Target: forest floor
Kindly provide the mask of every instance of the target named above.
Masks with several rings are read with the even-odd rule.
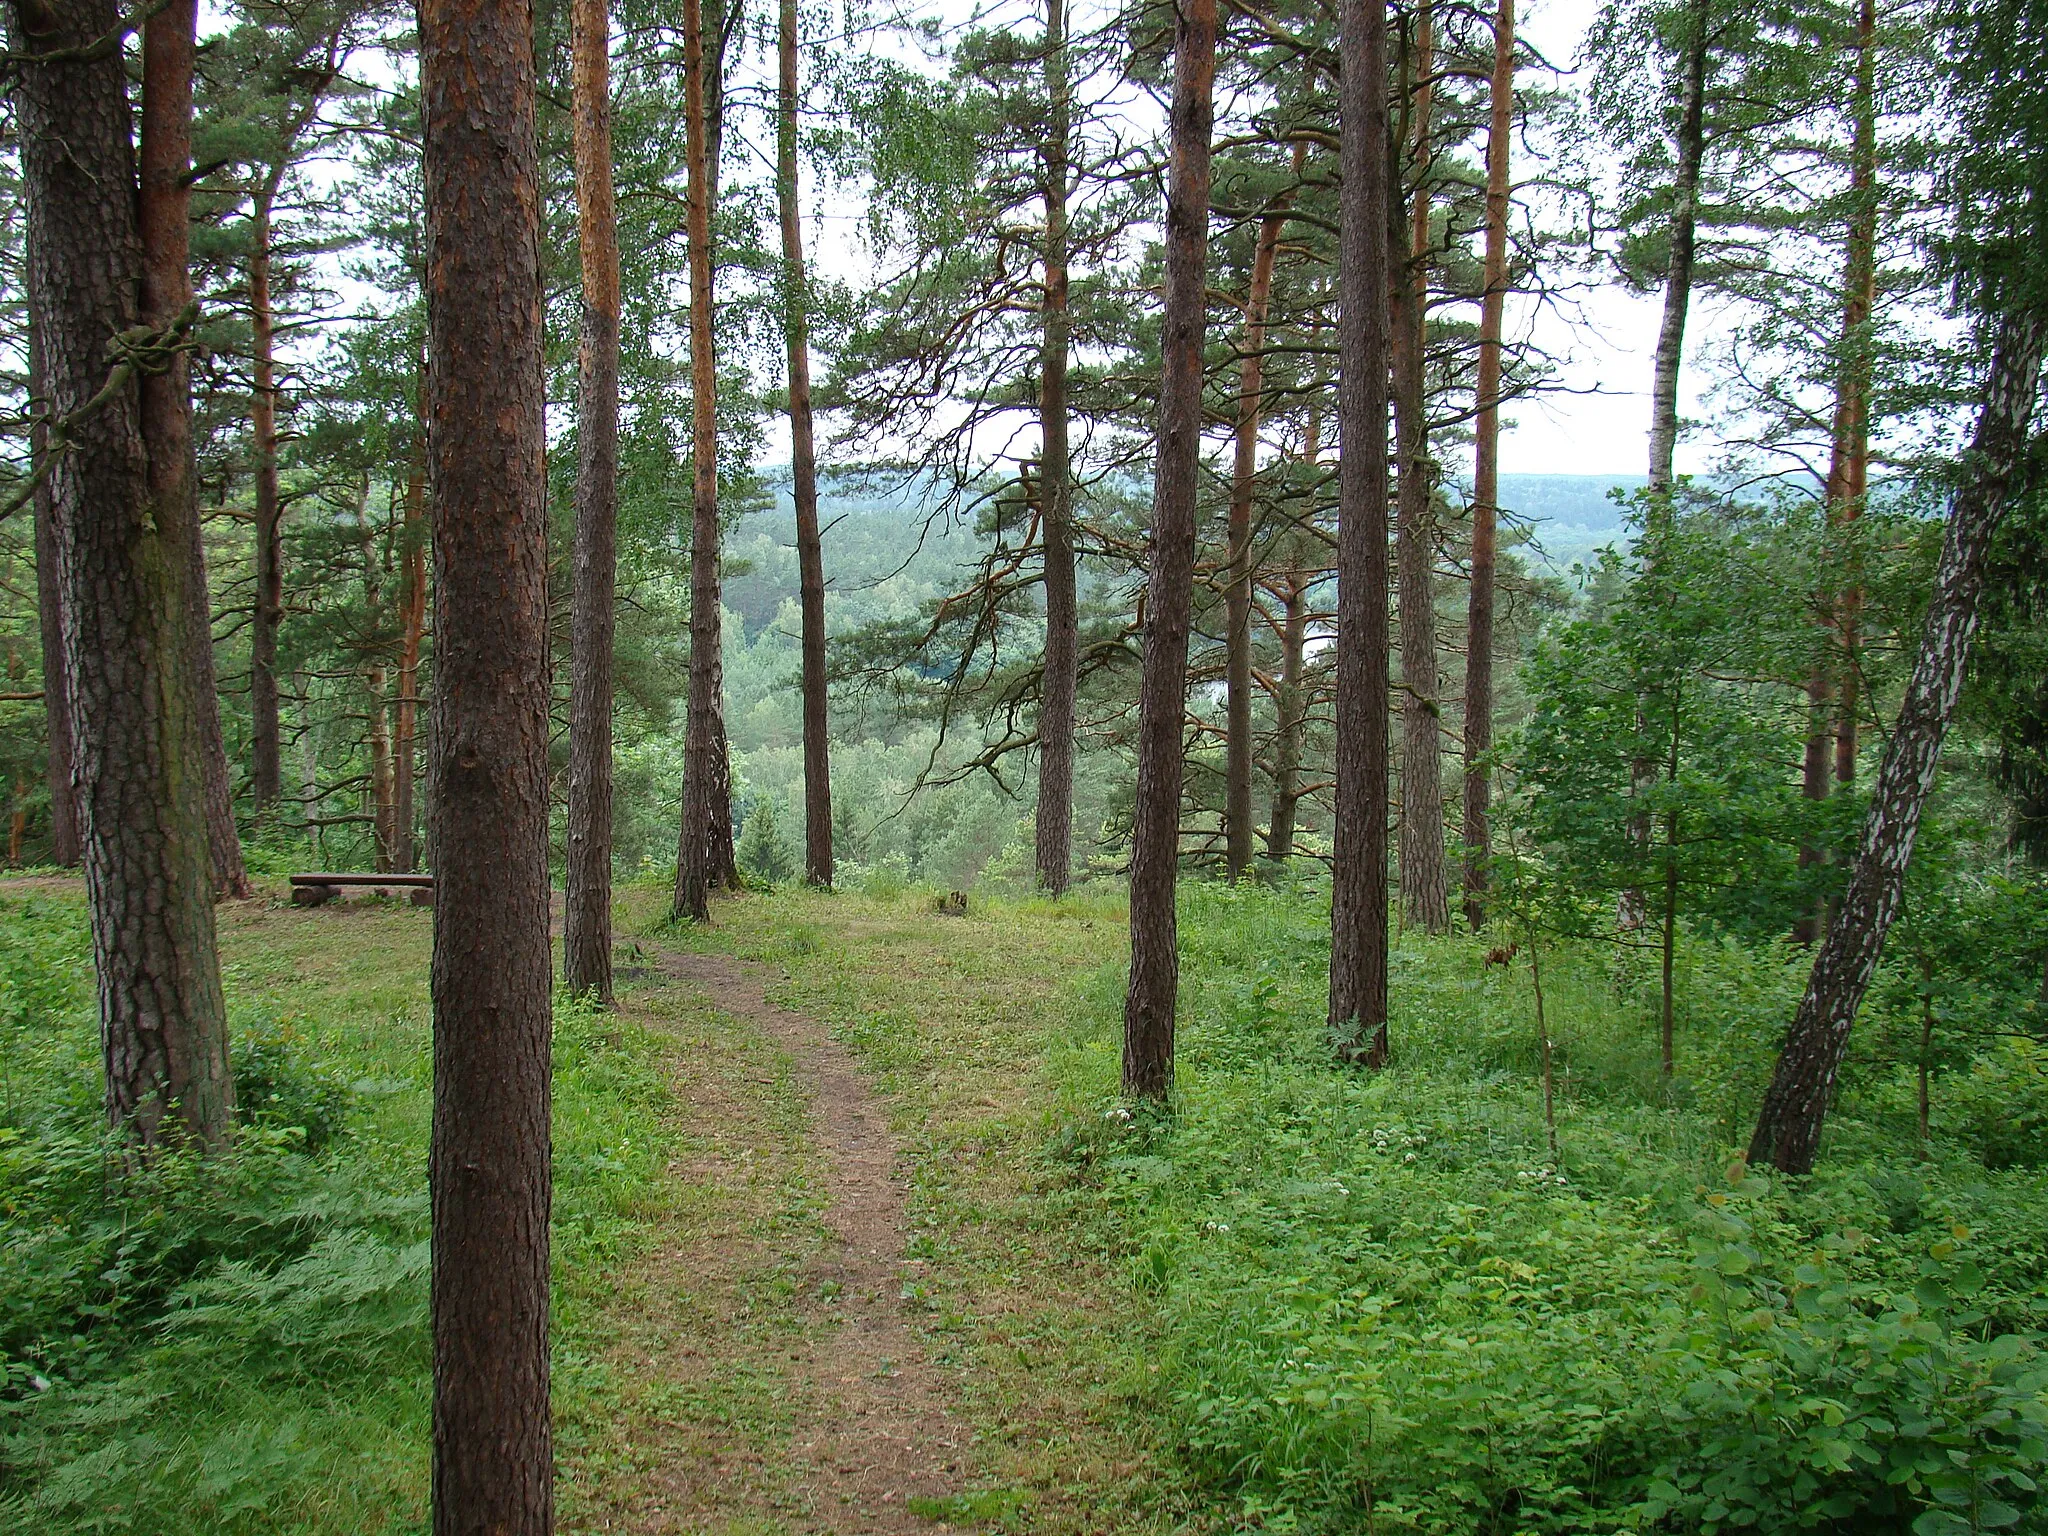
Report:
[[[1146,1368],[1134,1354],[1129,1285],[1036,1198],[1031,1163],[1043,1117],[1042,1056],[1069,979],[1113,958],[1121,925],[1088,919],[993,923],[841,897],[753,897],[722,903],[710,931],[657,930],[658,896],[636,892],[627,924],[642,934],[619,991],[622,1014],[670,1040],[675,1141],[659,1211],[603,1311],[618,1418],[569,1458],[565,1529],[590,1532],[889,1533],[965,1528],[1075,1532],[1188,1528],[1166,1509],[1129,1397]]]

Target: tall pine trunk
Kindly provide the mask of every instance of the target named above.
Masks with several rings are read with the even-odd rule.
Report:
[[[1796,1175],[1810,1172],[1855,1017],[1900,907],[1920,815],[1932,788],[1945,735],[1964,679],[1984,584],[1986,556],[2026,450],[2041,368],[2045,324],[2039,314],[2023,313],[2000,317],[1965,480],[1955,496],[1912,674],[1873,791],[1851,877],[1821,946],[1783,1046],[1747,1154]]]
[[[400,653],[397,675],[398,693],[394,738],[395,816],[397,835],[395,867],[403,871],[417,870],[420,861],[415,798],[420,668],[426,604],[425,447],[423,426],[415,443],[404,496],[401,535]]]
[[[143,257],[124,65],[119,51],[96,55],[87,48],[119,24],[112,0],[13,1],[8,8],[11,48],[18,54],[75,53],[61,62],[18,62],[14,97],[28,213],[26,247],[29,303],[38,321],[50,432],[53,563],[61,590],[63,649],[70,669],[78,807],[98,991],[107,1119],[150,1143],[174,1113],[184,1135],[203,1145],[218,1145],[230,1134],[233,1100],[214,923],[197,714],[187,624],[185,544],[155,509],[139,388],[127,363],[109,375],[108,340],[138,326]]]
[[[798,135],[799,131],[798,14],[796,0],[781,0],[778,35],[778,195],[784,266],[783,318],[787,357],[792,448],[792,492],[795,514],[801,620],[801,675],[805,802],[805,870],[808,883],[829,888],[834,878],[825,599],[809,357],[809,296],[799,203]]]
[[[1385,0],[1343,0],[1340,7],[1341,235],[1339,266],[1339,499],[1332,937],[1328,1021],[1342,1057],[1376,1069],[1389,1059],[1387,885],[1390,709],[1387,431],[1389,374],[1388,246],[1390,153]]]
[[[43,466],[49,449],[49,429],[42,414],[49,401],[42,353],[41,328],[31,311],[28,326],[30,425],[31,470],[42,477],[32,496],[33,540],[36,566],[38,622],[42,657],[46,730],[46,782],[50,808],[50,862],[61,867],[76,867],[80,858],[79,825],[73,782],[73,725],[70,698],[70,676],[62,634],[62,588],[59,580],[54,496]]]
[[[1123,1092],[1164,1103],[1173,1083],[1178,968],[1176,898],[1187,660],[1191,621],[1202,410],[1205,290],[1217,19],[1216,0],[1188,0],[1176,12],[1174,85],[1170,111],[1160,394],[1143,666],[1138,709],[1138,759],[1131,848],[1129,916],[1131,959],[1124,1015]]]
[[[250,411],[254,482],[254,597],[251,618],[251,797],[260,815],[281,799],[281,720],[277,673],[279,632],[284,611],[280,535],[281,512],[277,457],[274,306],[272,294],[272,211],[277,181],[273,177],[254,198],[248,271],[252,335],[252,384]]]
[[[1267,858],[1280,863],[1292,857],[1298,804],[1303,792],[1300,783],[1306,705],[1303,675],[1309,612],[1308,596],[1314,576],[1303,568],[1298,537],[1293,543],[1288,565],[1278,580],[1284,612],[1280,626],[1281,662],[1275,697],[1276,725],[1272,794],[1266,845]]]
[[[564,981],[569,992],[609,1004],[612,996],[611,907],[613,828],[612,736],[621,303],[610,124],[607,0],[572,0],[573,124],[582,291],[578,408],[578,467],[572,584],[571,756],[566,835],[564,919]]]
[[[1870,400],[1873,365],[1871,327],[1875,301],[1878,195],[1876,181],[1876,0],[1859,0],[1853,116],[1851,215],[1846,238],[1842,345],[1828,489],[1830,516],[1837,526],[1846,528],[1862,515],[1868,486]],[[1835,780],[1843,785],[1854,783],[1859,746],[1859,670],[1861,589],[1852,578],[1837,600],[1836,620],[1842,655],[1835,734]]]
[[[193,704],[200,737],[201,790],[208,825],[215,890],[222,896],[246,897],[250,893],[235,823],[220,718],[202,527],[197,501],[188,354],[180,351],[160,370],[146,371],[141,380],[142,429],[150,463],[151,495],[157,518],[171,529],[187,566],[184,592]],[[148,19],[143,28],[143,84],[139,139],[138,225],[142,246],[141,318],[159,328],[169,325],[194,299],[189,272],[189,181],[196,4],[177,0]]]
[[[1476,929],[1483,923],[1490,838],[1490,774],[1485,760],[1493,741],[1493,675],[1503,308],[1508,281],[1509,174],[1514,106],[1515,17],[1513,0],[1499,0],[1494,23],[1494,50],[1487,155],[1485,256],[1476,397],[1474,477],[1468,603],[1463,745],[1462,836],[1466,851],[1463,883],[1465,920]]]
[[[727,776],[720,704],[720,557],[717,482],[716,373],[713,332],[712,165],[703,0],[684,0],[684,86],[688,173],[687,237],[691,310],[692,436],[691,646],[686,729],[684,805],[673,914],[703,923],[709,920],[708,892],[717,881],[713,852],[716,800]]]
[[[1253,508],[1258,467],[1257,454],[1262,413],[1265,335],[1278,248],[1287,220],[1285,209],[1293,196],[1291,187],[1274,199],[1261,221],[1246,295],[1235,429],[1232,495],[1228,513],[1228,582],[1226,590],[1226,871],[1232,881],[1244,875],[1253,858],[1253,595],[1256,576],[1253,548]],[[1302,156],[1297,145],[1297,175]]]
[[[425,293],[430,351],[425,379],[434,552],[435,715],[429,743],[431,839],[436,881],[433,966],[435,1100],[429,1168],[432,1197],[433,1529],[437,1536],[548,1536],[553,1520],[549,1369],[551,1025],[548,841],[549,671],[542,291],[531,0],[422,0],[420,32],[425,184]]]
[[[1038,720],[1039,780],[1034,839],[1039,886],[1055,897],[1065,891],[1070,880],[1075,718],[1078,677],[1078,621],[1068,409],[1070,322],[1068,290],[1068,193],[1071,126],[1065,0],[1047,0],[1044,73],[1048,116],[1041,154],[1045,218],[1040,349],[1040,396],[1043,570],[1046,629]]]
[[[1391,342],[1398,468],[1396,570],[1402,685],[1402,726],[1399,884],[1404,918],[1431,933],[1443,933],[1450,925],[1441,768],[1441,711],[1433,582],[1435,539],[1425,381],[1425,347],[1431,219],[1429,183],[1434,62],[1430,12],[1426,4],[1416,14],[1411,136],[1415,183],[1404,222],[1398,198],[1389,196],[1394,261],[1391,268]]]

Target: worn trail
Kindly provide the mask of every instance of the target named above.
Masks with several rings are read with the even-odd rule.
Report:
[[[680,1111],[703,1130],[708,1156],[677,1174],[708,1184],[778,1178],[769,1167],[778,1157],[793,1167],[815,1219],[702,1224],[654,1257],[654,1274],[640,1277],[641,1308],[662,1314],[622,1363],[667,1380],[674,1408],[649,1414],[634,1434],[637,1463],[596,1499],[604,1508],[589,1529],[642,1532],[805,1532],[868,1536],[944,1529],[910,1511],[911,1500],[943,1498],[963,1486],[971,1431],[955,1410],[946,1375],[932,1363],[907,1313],[905,1291],[923,1266],[905,1257],[905,1193],[885,1111],[862,1080],[850,1053],[822,1024],[768,1001],[769,969],[730,957],[659,949],[648,954],[658,993],[692,992],[782,1056],[808,1119],[780,1150],[747,1094],[765,1081],[759,1060],[725,1081],[704,1057],[684,1057],[675,1087]],[[751,1395],[757,1416],[752,1432],[720,1433],[719,1420]],[[775,1434],[759,1433],[761,1416],[774,1422]]]

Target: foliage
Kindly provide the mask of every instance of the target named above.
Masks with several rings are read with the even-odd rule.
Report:
[[[0,1131],[0,1395],[0,1527],[51,1532],[395,1532],[415,1529],[423,1517],[428,1375],[425,1151],[429,1090],[424,1002],[427,913],[366,905],[350,914],[346,954],[336,957],[335,913],[224,909],[236,1081],[244,1117],[231,1150],[206,1160],[174,1147],[139,1164],[102,1129],[82,910],[72,901],[0,902],[0,1057],[7,1064]],[[662,1045],[644,1031],[563,999],[556,1010],[555,1222],[558,1412],[574,1423],[604,1382],[586,1366],[589,1293],[641,1232],[640,1202],[664,1163]]]
[[[1301,1531],[1915,1530],[1923,1535],[2040,1521],[2034,1481],[2048,1471],[2048,1381],[2038,1351],[2048,1212],[2035,1172],[1991,1172],[1945,1135],[1925,1163],[1884,1086],[1893,1063],[1858,1063],[1825,1176],[1799,1183],[1748,1171],[1727,1148],[1754,1107],[1753,1091],[1674,1106],[1654,1073],[1653,987],[1598,947],[1548,946],[1542,960],[1559,1076],[1559,1161],[1545,1147],[1526,971],[1487,966],[1475,941],[1407,936],[1395,951],[1395,1067],[1371,1077],[1330,1065],[1318,982],[1328,936],[1317,892],[1199,887],[1184,895],[1182,932],[1189,991],[1175,1115],[1152,1119],[1114,1100],[1113,975],[1097,983],[1094,1026],[1065,1083],[1070,1109],[1049,1147],[1053,1168],[1103,1201],[1160,1329],[1156,1402],[1201,1475],[1232,1498],[1246,1527]],[[1768,983],[1741,945],[1688,940],[1679,966],[1679,1038],[1703,1078],[1741,1072],[1724,1039],[1747,1032],[1766,1067],[1790,977]]]

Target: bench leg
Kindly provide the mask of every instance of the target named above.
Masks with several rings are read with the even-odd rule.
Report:
[[[431,908],[434,904],[434,892],[432,887],[412,887],[409,892],[409,901],[412,906],[417,907]]]
[[[292,887],[291,898],[295,905],[311,908],[323,905],[337,898],[340,893],[338,888],[330,885],[307,886],[301,885]]]

